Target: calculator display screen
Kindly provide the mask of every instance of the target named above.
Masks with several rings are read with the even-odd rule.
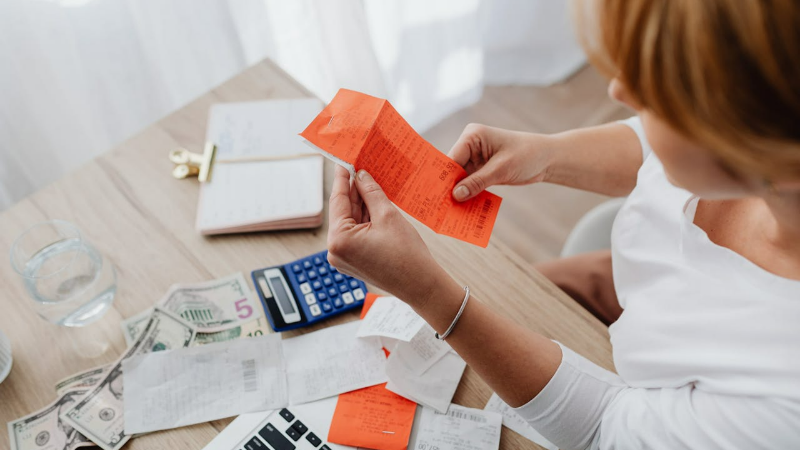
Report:
[[[288,296],[284,288],[281,278],[277,277],[271,277],[269,280],[275,295],[275,296],[280,304],[283,311],[288,314],[296,312],[294,308],[293,303]]]

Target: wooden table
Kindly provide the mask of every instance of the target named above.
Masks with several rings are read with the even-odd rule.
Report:
[[[38,409],[55,400],[54,382],[78,371],[115,360],[126,348],[119,322],[153,305],[173,283],[200,281],[283,263],[326,248],[326,226],[315,230],[247,234],[206,238],[193,230],[199,186],[195,180],[174,180],[166,152],[179,146],[199,151],[203,143],[209,107],[214,103],[267,99],[311,97],[310,93],[268,59],[246,70],[98,158],[0,214],[0,255],[7,255],[14,238],[34,223],[58,217],[76,223],[85,235],[117,267],[118,291],[113,307],[95,327],[111,344],[106,353],[91,359],[78,357],[72,344],[76,331],[47,323],[36,315],[21,281],[5,261],[0,268],[0,327],[13,343],[14,366],[8,378],[0,386],[0,423],[5,423]],[[612,369],[610,345],[606,328],[524,262],[512,250],[494,239],[486,250],[439,235],[414,222],[436,258],[458,280],[469,284],[475,294],[496,310],[549,337],[558,340],[606,368]],[[200,449],[231,421],[227,419],[138,437],[127,444],[130,449],[191,448]],[[482,408],[492,392],[474,372],[467,368],[453,401],[469,407]],[[504,429],[500,448],[538,448],[514,432]],[[357,318],[356,313],[344,315],[306,331]],[[9,448],[6,428],[1,426],[0,449]],[[326,196],[330,187],[332,166],[326,165]]]

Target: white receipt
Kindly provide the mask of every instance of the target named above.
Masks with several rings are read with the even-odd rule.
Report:
[[[415,434],[410,441],[408,449],[429,450],[490,450],[499,448],[502,420],[501,414],[478,409],[467,408],[456,404],[451,404],[445,415],[423,406],[419,422],[415,421]]]
[[[399,352],[402,359],[406,361],[409,366],[414,368],[413,374],[417,375],[422,375],[431,367],[448,353],[452,351],[451,347],[445,341],[439,340],[434,337],[434,329],[427,324],[425,324],[414,336],[409,343],[399,342],[393,347],[391,351]]]
[[[558,450],[558,447],[553,444],[540,434],[532,427],[495,393],[491,397],[484,408],[484,410],[497,412],[501,414],[503,418],[503,425],[516,432],[537,444],[549,450]]]
[[[426,322],[408,305],[395,297],[378,297],[370,308],[363,320],[357,334],[357,337],[378,336],[409,342]]]
[[[386,386],[387,389],[415,402],[429,407],[441,412],[447,411],[465,368],[466,364],[458,355],[448,352],[438,361],[422,374],[418,375],[412,361],[406,360],[407,352],[399,351],[404,343],[400,342],[387,360],[386,371],[389,381]]]
[[[123,362],[125,421],[126,435],[173,428],[233,416],[241,413],[279,408],[288,405],[281,337],[277,333],[264,336],[159,352],[155,352],[133,357]]]
[[[284,341],[284,353],[286,362],[290,404],[300,404],[383,383],[387,381],[385,370],[387,360],[378,341],[374,339],[356,339],[356,333],[361,321],[355,321],[289,339]]]

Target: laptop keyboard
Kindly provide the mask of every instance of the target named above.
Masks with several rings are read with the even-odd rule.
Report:
[[[312,431],[288,409],[284,408],[277,413],[272,414],[244,442],[240,450],[304,450],[308,449],[331,450],[327,445],[323,444],[322,439]]]

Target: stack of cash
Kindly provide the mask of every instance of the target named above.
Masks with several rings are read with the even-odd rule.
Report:
[[[128,347],[121,357],[111,364],[86,370],[58,382],[55,387],[57,398],[54,402],[39,410],[8,424],[11,450],[43,449],[66,450],[95,445],[105,450],[118,450],[132,437],[124,431],[124,413],[122,363],[125,359],[146,353],[262,335],[270,331],[259,303],[240,272],[227,277],[202,283],[173,285],[157,305],[122,322],[122,328]]]

